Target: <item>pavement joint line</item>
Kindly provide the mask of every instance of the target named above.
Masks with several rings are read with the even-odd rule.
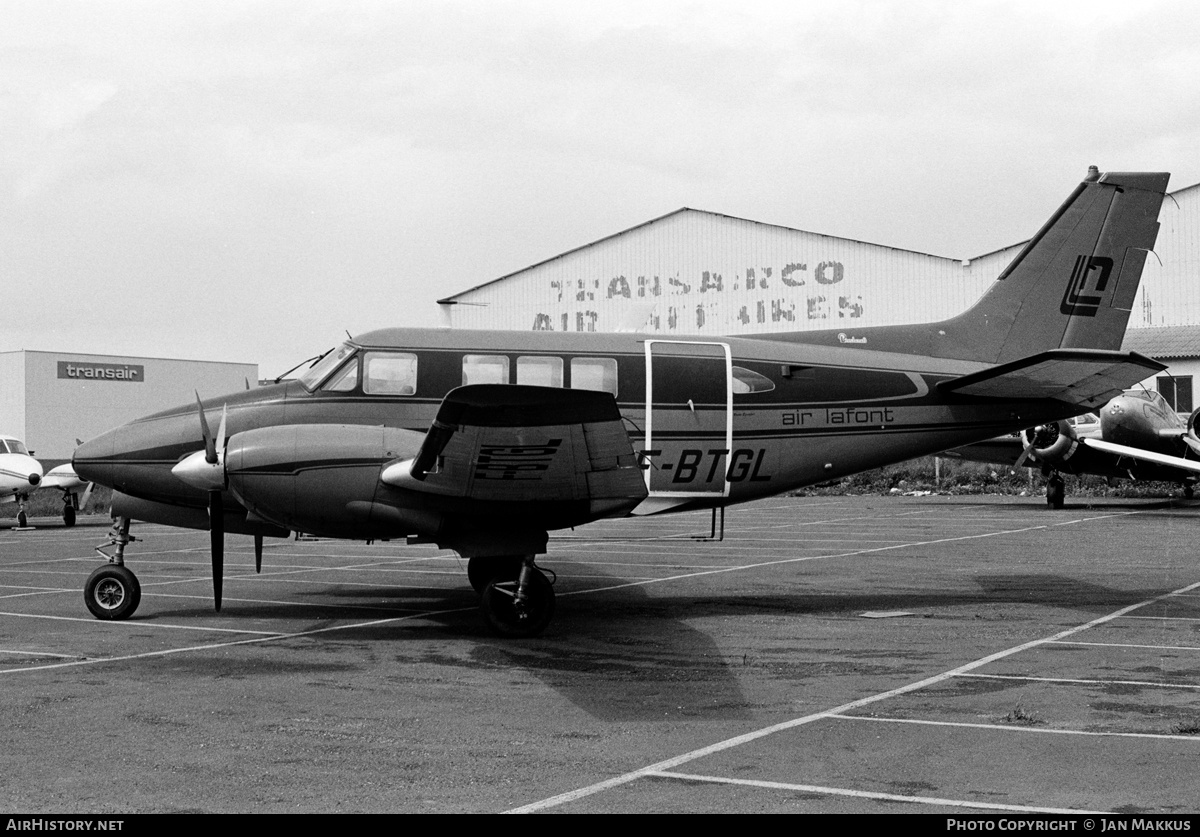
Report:
[[[710,755],[737,747],[777,733],[791,730],[831,716],[841,715],[855,709],[929,687],[1038,646],[1078,634],[1121,617],[1128,613],[1200,587],[1200,582],[1195,582],[1182,588],[1150,598],[1041,639],[1033,640],[993,653],[940,673],[909,684],[852,701],[830,709],[795,718],[729,738],[593,784],[511,809],[504,813],[531,813],[559,806],[635,781],[653,773],[665,771]]]
[[[1200,621],[1200,617],[1176,616],[1140,616],[1130,616],[1125,618],[1134,619],[1164,621]]]
[[[1014,732],[1071,735],[1091,737],[1110,737],[1164,739],[1200,743],[1200,736],[1178,734],[1092,731],[1069,729],[1058,729],[1005,724],[993,724],[958,722],[857,715],[834,714],[829,717],[843,720],[937,726],[994,730]]]
[[[970,809],[1030,813],[1078,815],[1085,814],[1098,814],[1103,812],[1031,806],[1011,805],[944,798],[905,795],[814,785],[691,774],[668,771],[654,771],[647,776],[697,782],[724,784],[859,798],[864,799],[947,806]]]
[[[7,649],[0,649],[0,654],[27,655],[41,657],[56,657],[66,659],[80,659],[80,655],[70,655],[41,651],[26,651]]]
[[[473,607],[429,611],[403,616],[326,627],[296,632],[270,634],[243,639],[111,657],[107,657],[11,669],[0,669],[0,675],[52,670],[90,665],[113,663],[213,650],[238,646],[280,641],[336,632],[398,623],[415,619],[471,611],[478,608]],[[77,617],[42,617],[72,621],[96,621]],[[147,627],[145,623],[129,622],[111,622],[107,624],[123,624],[135,627]],[[211,630],[203,628],[184,626],[176,626],[184,629],[199,630]],[[0,615],[24,616],[27,614],[7,614],[0,611]],[[233,629],[211,629],[228,631]]]
[[[977,673],[961,673],[955,676],[982,679],[1007,680],[1015,680],[1035,682],[1058,683],[1089,685],[1145,686],[1172,689],[1185,689],[1196,690],[1200,689],[1200,684],[1111,679],[1111,680],[1072,678],[1040,677],[1017,675],[1004,675]]]
[[[743,564],[730,567],[723,567],[659,578],[648,581],[627,582],[584,591],[566,592],[563,596],[614,590],[726,573],[825,559],[854,557],[905,548],[927,546],[1009,535],[1042,530],[1084,522],[1080,520],[1070,520],[1037,525],[1015,529],[995,531],[923,541],[912,541],[893,544],[887,546],[836,553],[830,553]],[[1138,512],[1124,512],[1119,514],[1107,514],[1095,519],[1124,516]]]
[[[290,601],[282,600],[269,600],[253,598],[223,596],[223,604],[235,603],[242,604],[278,605],[297,607],[306,610],[313,608],[321,608],[339,610],[353,610],[357,609],[375,611],[391,611],[399,613],[409,613],[418,612],[420,608],[395,606],[352,604],[332,604]],[[211,596],[179,594],[156,594],[162,598],[172,598],[210,602]],[[267,633],[277,633],[273,631]]]
[[[1125,643],[1109,643],[1074,641],[1060,641],[1053,644],[1063,645],[1078,646],[1101,647],[1160,650],[1200,651],[1200,646],[1156,645],[1149,645]]]
[[[128,628],[170,628],[174,629],[223,633],[249,634],[269,638],[275,636],[279,632],[228,628],[193,626],[174,625],[167,623],[152,623],[145,621],[121,620],[109,620],[101,621],[93,618],[60,616],[40,614],[26,614],[0,611],[0,616],[58,621],[81,622],[93,625],[97,623]],[[97,658],[90,662],[101,662],[105,658]]]

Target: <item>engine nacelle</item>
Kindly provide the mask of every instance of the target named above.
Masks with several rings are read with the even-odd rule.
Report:
[[[224,459],[225,475],[229,489],[248,511],[283,528],[331,537],[395,537],[436,529],[441,518],[416,509],[410,512],[377,504],[382,465],[392,460],[416,456],[425,434],[380,426],[313,424],[264,427],[237,433],[228,440]]]
[[[1187,420],[1187,433],[1194,438],[1197,438],[1196,424],[1198,416],[1200,416],[1200,408],[1193,411]]]
[[[1068,461],[1080,447],[1075,429],[1068,421],[1063,420],[1026,429],[1021,436],[1027,452],[1035,461],[1050,465],[1059,465]]]

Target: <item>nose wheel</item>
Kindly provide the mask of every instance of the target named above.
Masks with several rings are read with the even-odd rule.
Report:
[[[518,574],[504,574],[493,576],[482,589],[480,607],[485,620],[495,634],[513,639],[539,636],[550,623],[554,612],[555,598],[552,584],[542,571],[534,566],[533,557],[529,556],[523,561]]]
[[[112,621],[128,619],[138,607],[141,595],[140,584],[134,574],[123,566],[113,564],[100,567],[91,573],[85,585],[84,596],[87,608],[98,619]]]

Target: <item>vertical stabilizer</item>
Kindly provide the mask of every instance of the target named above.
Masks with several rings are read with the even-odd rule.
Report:
[[[957,317],[932,324],[857,328],[850,340],[844,331],[827,330],[763,336],[792,342],[860,346],[864,349],[919,354],[997,364],[1060,348],[1116,350],[1120,349],[1147,253],[1153,248],[1158,233],[1158,216],[1169,178],[1168,173],[1098,173],[1095,167],[973,307]]]
[[[1158,229],[1157,219],[1169,176],[1164,173],[1109,173],[1084,181],[1068,201],[1016,257],[976,306],[946,324],[955,329],[985,329],[979,336],[984,361],[1002,363],[1053,348],[1120,349],[1147,253],[1154,246]]]

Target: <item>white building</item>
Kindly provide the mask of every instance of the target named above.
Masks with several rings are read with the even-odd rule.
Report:
[[[203,398],[239,390],[258,383],[258,365],[188,360],[97,355],[20,350],[0,353],[0,431],[24,440],[27,446],[46,465],[69,460],[79,439],[86,440],[143,415],[194,401],[197,390]]]
[[[444,322],[451,327],[570,331],[642,330],[655,334],[733,335],[935,321],[958,314],[975,302],[1026,242],[969,259],[949,258],[762,223],[689,208],[683,208],[442,300]],[[1197,333],[1189,358],[1161,355],[1183,366],[1186,359],[1197,360],[1195,372],[1200,372],[1200,183],[1169,194],[1162,205],[1156,251],[1148,258],[1130,322],[1130,347],[1155,357],[1156,338],[1139,330],[1176,327]],[[1187,401],[1181,398],[1176,409],[1191,410],[1189,381]],[[1178,375],[1192,376],[1189,366]]]

